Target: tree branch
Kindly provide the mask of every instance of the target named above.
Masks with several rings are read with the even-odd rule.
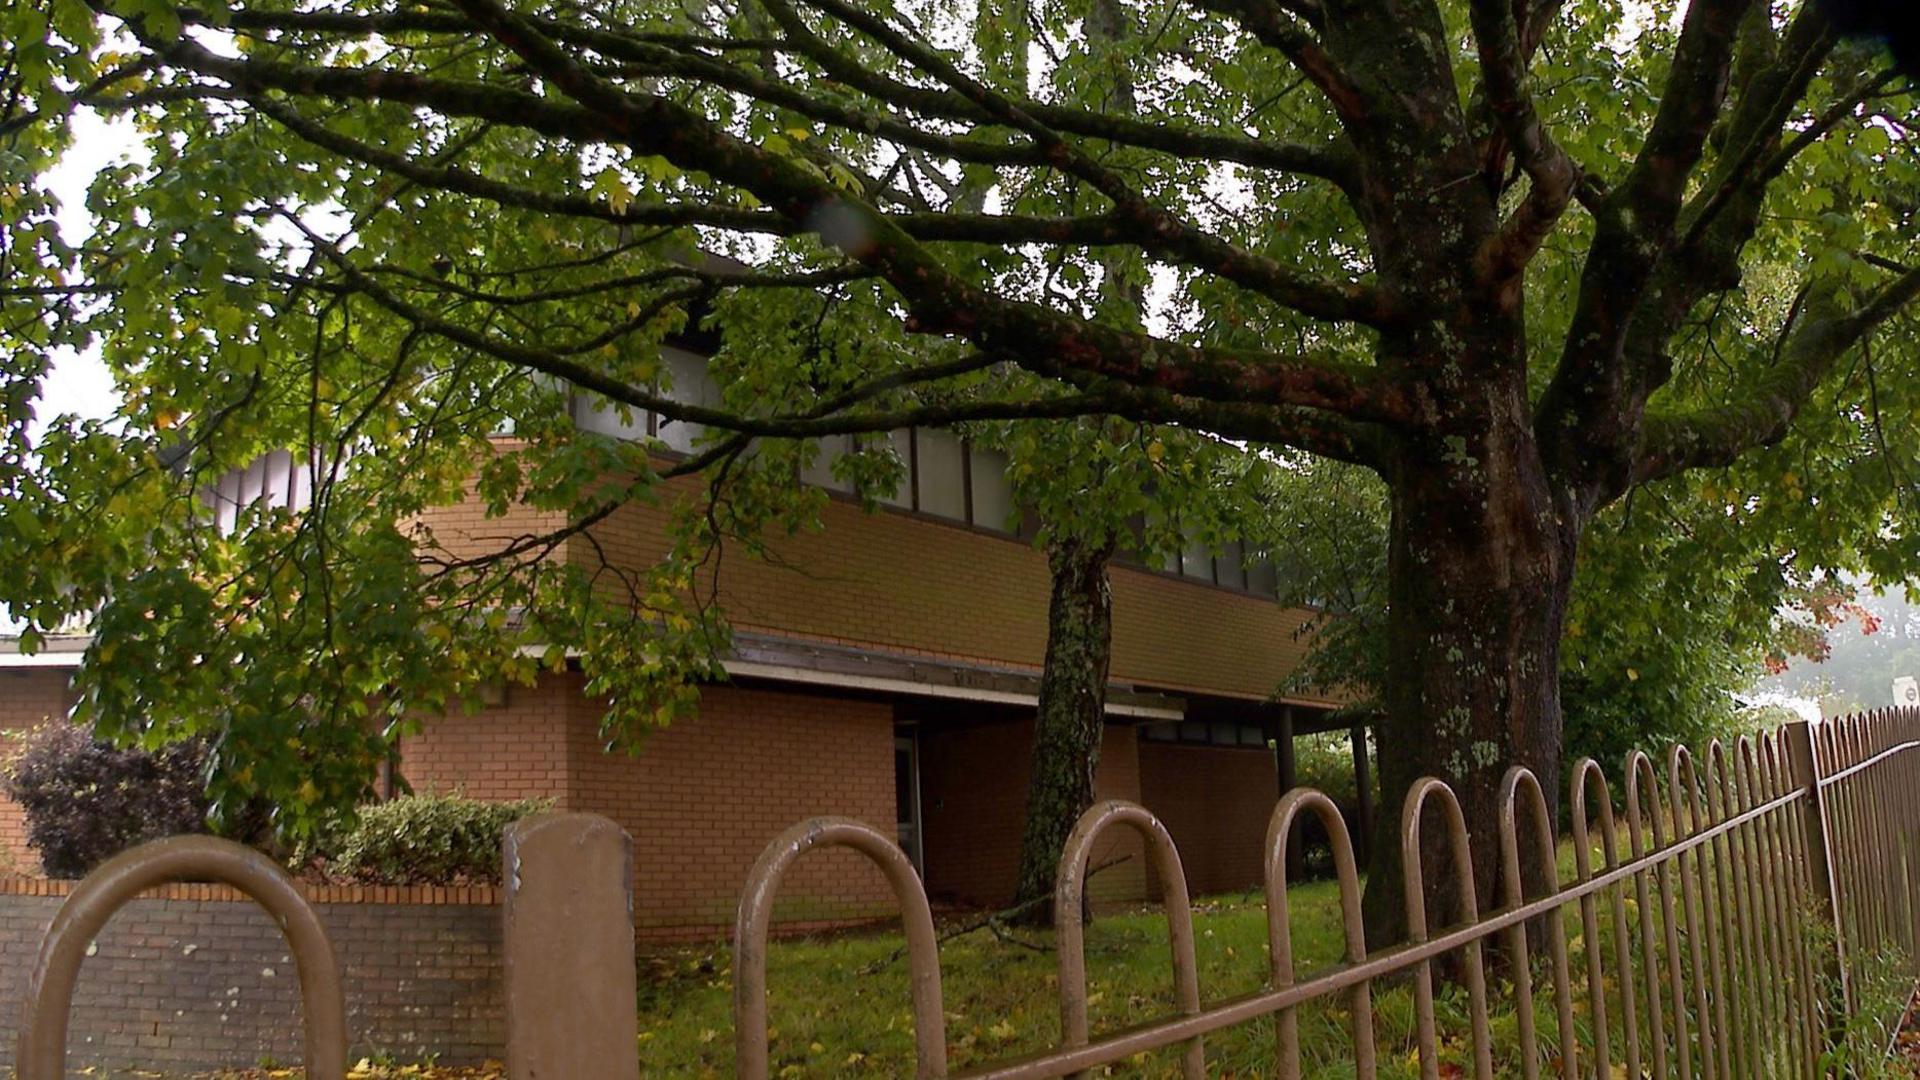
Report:
[[[1307,279],[1258,254],[1251,253],[1203,232],[1145,198],[1114,171],[1101,164],[1011,100],[969,76],[942,55],[892,28],[881,17],[841,0],[805,0],[810,5],[869,36],[902,59],[943,82],[993,118],[1026,134],[1054,166],[1081,178],[1115,203],[1115,215],[1137,227],[1143,249],[1174,255],[1182,261],[1257,292],[1316,319],[1381,325],[1393,316],[1391,300],[1377,289],[1355,284],[1332,285]],[[459,0],[470,9],[493,0]],[[782,0],[762,0],[777,11]]]
[[[997,121],[959,94],[899,82],[874,72],[829,46],[797,19],[782,22],[789,40],[733,41],[628,32],[587,26],[543,16],[525,16],[532,25],[551,38],[656,72],[733,88],[856,131],[871,132],[870,119],[901,126],[868,110],[847,111],[828,101],[799,94],[789,86],[705,56],[700,50],[786,48],[815,61],[833,80],[889,104],[929,117],[981,124]],[[1192,129],[1023,99],[1021,108],[1058,131],[1183,157],[1215,160],[1324,179],[1350,191],[1358,182],[1353,156],[1337,147],[1314,147],[1257,140],[1225,128]],[[472,34],[479,30],[470,19],[450,11],[424,10],[361,15],[338,12],[281,12],[240,9],[225,14],[224,25],[241,30],[371,35],[413,32]],[[1007,163],[1042,164],[1028,149],[955,139],[948,144],[957,159],[987,161],[990,154]],[[182,20],[197,25],[211,22],[205,13],[182,8]],[[792,10],[783,5],[772,9],[776,15]]]
[[[1557,366],[1537,408],[1535,425],[1556,476],[1590,482],[1621,468],[1630,451],[1649,380],[1634,364],[1648,350],[1630,351],[1626,341],[1638,318],[1646,330],[1642,306],[1661,260],[1671,244],[1686,185],[1703,154],[1706,140],[1724,103],[1739,23],[1755,0],[1697,0],[1689,8],[1669,77],[1651,130],[1628,176],[1595,208],[1595,236],[1582,269],[1580,291]],[[1668,295],[1662,301],[1676,308],[1679,301]]]
[[[1279,404],[1320,408],[1361,419],[1399,421],[1412,415],[1404,390],[1378,380],[1370,367],[1351,365],[1334,356],[1285,360],[1269,354],[1190,346],[1094,324],[1041,307],[997,297],[958,278],[889,218],[787,159],[768,153],[716,128],[697,113],[659,97],[627,93],[586,73],[559,49],[491,0],[458,0],[467,11],[591,114],[600,137],[614,136],[641,153],[660,154],[682,169],[697,170],[745,189],[776,210],[877,271],[902,294],[910,309],[910,330],[965,336],[983,349],[1014,355],[1029,369],[1054,376],[1096,375],[1188,396],[1244,401],[1249,394]],[[323,68],[316,76],[277,70],[273,80],[299,87],[317,79],[335,86],[339,72]],[[247,78],[246,64],[210,57],[204,61]],[[564,107],[559,118],[572,120],[572,107]],[[420,92],[418,84],[406,82],[403,91]]]
[[[1720,407],[1678,414],[1648,416],[1632,474],[1637,483],[1662,478],[1692,468],[1726,466],[1750,450],[1775,443],[1786,435],[1796,417],[1841,356],[1920,296],[1920,270],[1912,270],[1895,279],[1852,313],[1839,313],[1838,285],[1824,285],[1803,304],[1798,318],[1791,320],[1776,344],[1780,359],[1746,390]]]
[[[1366,107],[1363,93],[1351,78],[1297,21],[1295,12],[1276,0],[1197,0],[1198,6],[1205,10],[1232,18],[1247,32],[1264,44],[1280,52],[1311,82],[1322,92],[1345,125],[1365,123]]]
[[[1488,105],[1500,132],[1532,185],[1527,197],[1479,255],[1484,277],[1501,281],[1520,273],[1538,250],[1570,204],[1579,178],[1579,170],[1546,128],[1525,85],[1526,68],[1532,45],[1522,40],[1512,0],[1472,0],[1470,15],[1479,54]],[[1549,12],[1558,5],[1542,3]]]
[[[600,208],[593,200],[528,192],[451,168],[404,164],[396,156],[331,133],[283,108],[269,115],[334,152],[399,168],[407,178],[531,209],[650,224],[714,224],[766,232],[816,230],[832,243],[851,239],[827,234],[886,218],[822,178],[719,129],[697,113],[659,96],[630,93],[596,78],[497,4],[486,5],[498,14],[509,47],[535,50],[579,105],[485,84],[426,78],[374,69],[307,66],[218,56],[189,39],[150,44],[176,62],[249,91],[278,90],[296,95],[398,101],[595,144],[616,136],[640,153],[662,155],[679,167],[700,170],[749,191],[782,212],[790,227],[769,229],[764,212],[705,206]],[[1391,304],[1379,290],[1360,284],[1312,281],[1194,229],[1140,200],[1122,218],[1068,219],[1066,224],[986,215],[904,215],[886,231],[905,242],[922,232],[927,238],[1005,243],[1019,235],[1044,242],[1055,236],[1137,246],[1203,268],[1315,318],[1378,324],[1390,318]],[[619,117],[617,128],[608,129],[607,118]]]

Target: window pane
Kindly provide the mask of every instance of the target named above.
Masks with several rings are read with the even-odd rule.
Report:
[[[572,418],[577,429],[622,439],[637,439],[647,435],[648,414],[645,410],[623,409],[616,403],[590,391],[576,391],[572,397]]]
[[[1243,723],[1239,729],[1239,741],[1241,746],[1266,746],[1267,740],[1262,724],[1257,723]]]
[[[1187,576],[1208,581],[1213,581],[1212,560],[1209,550],[1189,533],[1185,548],[1182,553],[1181,566],[1182,572]]]
[[[1012,501],[1006,454],[999,451],[973,447],[971,451],[971,473],[973,524],[992,530],[1004,532],[1009,531]]]
[[[851,491],[851,485],[833,477],[832,464],[847,453],[848,436],[836,435],[818,439],[818,449],[812,463],[801,470],[801,480],[805,483],[844,493]]]
[[[1208,723],[1203,720],[1200,721],[1185,721],[1180,724],[1180,736],[1182,741],[1204,743],[1208,738]]]
[[[1174,723],[1159,723],[1146,726],[1143,730],[1143,736],[1150,741],[1175,741],[1178,737],[1178,725]]]
[[[932,429],[917,429],[914,434],[917,444],[917,486],[920,511],[957,521],[965,521],[964,447],[958,436],[948,431]]]
[[[1246,587],[1246,581],[1241,542],[1235,541],[1225,545],[1216,562],[1217,582],[1222,585],[1238,589]]]
[[[707,358],[669,346],[663,346],[661,351],[670,384],[666,389],[666,396],[672,401],[709,407],[718,407],[720,395],[708,372]],[[683,452],[691,452],[705,426],[661,417],[658,435],[670,448]]]
[[[912,506],[911,481],[911,431],[906,428],[887,433],[884,437],[873,437],[877,443],[882,442],[891,450],[899,465],[900,482],[894,491],[878,493],[878,500],[884,504],[907,509]]]
[[[1247,588],[1258,595],[1272,597],[1277,593],[1277,576],[1271,561],[1265,558],[1258,558],[1249,561],[1247,568]]]

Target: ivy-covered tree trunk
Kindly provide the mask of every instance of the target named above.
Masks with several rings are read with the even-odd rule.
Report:
[[[1370,945],[1403,941],[1406,927],[1401,838],[1402,810],[1408,790],[1423,776],[1438,777],[1456,792],[1473,844],[1474,888],[1482,911],[1501,903],[1496,822],[1503,776],[1513,764],[1528,767],[1540,781],[1551,813],[1557,813],[1562,722],[1558,682],[1559,644],[1572,584],[1580,511],[1557,495],[1540,462],[1524,412],[1495,410],[1482,433],[1409,441],[1396,454],[1389,561],[1388,675],[1379,760],[1385,806],[1375,825],[1374,854],[1365,900]],[[1452,871],[1451,831],[1442,807],[1430,797],[1424,816],[1421,847],[1430,929],[1458,922],[1459,885]],[[1529,896],[1545,884],[1551,867],[1523,847],[1522,860]],[[1532,835],[1523,801],[1520,836]]]
[[[1092,804],[1101,744],[1110,660],[1112,599],[1107,568],[1114,550],[1112,541],[1092,542],[1072,537],[1054,537],[1047,546],[1051,578],[1048,642],[1038,704],[1015,904],[1021,907],[1021,921],[1038,924],[1051,920],[1052,906],[1042,901],[1053,892],[1057,865],[1066,839],[1078,817]]]

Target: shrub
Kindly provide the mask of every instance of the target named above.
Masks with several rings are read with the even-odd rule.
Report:
[[[361,808],[353,825],[321,839],[317,855],[326,862],[329,876],[376,884],[498,883],[501,875],[501,833],[509,823],[551,807],[551,800],[492,802],[447,795],[411,795]]]
[[[39,853],[45,873],[55,878],[79,878],[110,857],[130,847],[165,836],[206,831],[208,809],[203,780],[206,746],[201,741],[179,742],[156,751],[117,748],[78,726],[56,721],[31,732],[5,776],[5,790],[25,811],[28,844]]]
[[[1298,785],[1319,789],[1343,807],[1357,806],[1358,794],[1350,736],[1346,730],[1300,736],[1295,739],[1296,781]],[[1373,782],[1376,806],[1379,801],[1377,764],[1369,773]],[[1377,748],[1370,744],[1369,755],[1375,755]]]

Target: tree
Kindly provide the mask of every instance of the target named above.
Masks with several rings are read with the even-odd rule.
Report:
[[[1861,561],[1860,549],[1804,542],[1799,549],[1774,547],[1785,538],[1752,526],[1753,508],[1727,502],[1731,491],[1678,477],[1639,489],[1632,502],[1610,506],[1597,517],[1581,550],[1562,649],[1560,676],[1565,726],[1562,762],[1591,757],[1616,770],[1631,750],[1659,753],[1674,742],[1695,746],[1751,727],[1740,698],[1766,674],[1796,657],[1817,655],[1824,642],[1812,629],[1832,625],[1842,607],[1829,582]],[[1290,681],[1307,690],[1343,689],[1356,697],[1355,708],[1377,713],[1390,676],[1386,646],[1386,571],[1388,520],[1385,491],[1376,476],[1336,462],[1305,461],[1270,472],[1261,535],[1276,553],[1284,602],[1319,609],[1322,617],[1302,630],[1312,635],[1312,652]]]
[[[649,571],[616,605],[528,555],[452,556],[421,585],[395,521],[479,471],[484,499],[535,501],[576,531],[604,505],[654,490],[645,453],[566,441],[541,376],[719,431],[705,453],[727,474],[727,513],[778,518],[753,499],[804,451],[744,442],[967,420],[1113,414],[1280,446],[1369,468],[1386,479],[1390,512],[1383,789],[1391,800],[1425,772],[1453,782],[1474,825],[1480,896],[1495,896],[1494,795],[1509,764],[1559,789],[1561,644],[1581,541],[1603,510],[1643,484],[1789,456],[1816,433],[1871,486],[1830,495],[1867,516],[1812,526],[1864,532],[1885,561],[1913,566],[1914,530],[1886,484],[1911,462],[1914,411],[1881,408],[1915,382],[1911,351],[1869,347],[1920,291],[1908,248],[1915,189],[1911,98],[1871,52],[1842,47],[1818,10],[1728,0],[1652,5],[1645,25],[1603,0],[1212,0],[1124,5],[1138,112],[1110,109],[1079,6],[878,9],[837,0],[564,8],[469,0],[403,7],[365,0],[294,9],[274,0],[185,8],[157,0],[64,1],[0,15],[7,45],[8,365],[34,379],[49,345],[95,334],[133,392],[125,429],[59,435],[30,462],[16,435],[6,454],[4,545],[54,556],[8,575],[4,598],[38,621],[109,594],[100,648],[137,648],[150,686],[195,688],[149,722],[214,699],[182,643],[275,634],[337,676],[235,688],[314,717],[298,741],[330,764],[307,770],[250,714],[233,745],[276,783],[338,795],[375,740],[352,713],[377,691],[386,710],[456,694],[477,653],[510,666],[526,625],[486,632],[487,611],[524,610],[548,640],[585,643],[593,678],[669,688],[692,669],[675,646],[699,631],[683,568]],[[329,496],[331,527],[265,523],[221,544],[181,536],[180,486],[150,479],[185,422],[183,474],[267,446],[359,447],[354,506]],[[106,228],[81,251],[63,246],[33,185],[81,107],[135,113],[162,131],[151,169],[115,171],[92,194]],[[718,405],[666,399],[655,342],[692,320],[726,335],[715,363]],[[1096,311],[1098,281],[1115,267],[1133,267],[1160,286],[1139,328]],[[1004,40],[1010,10],[1032,21],[1034,69],[1022,83],[992,77],[971,42]],[[1392,934],[1399,913],[1397,843],[1380,842],[1368,888],[1375,929]],[[541,453],[496,458],[477,436],[505,413]],[[139,575],[155,544],[194,556],[199,574]],[[346,642],[327,600],[360,602],[373,631]],[[1051,380],[1035,395],[981,377],[997,363]],[[134,690],[100,685],[94,707],[131,719]],[[967,178],[989,177],[986,200],[961,199]],[[700,252],[735,256],[748,270],[716,269]],[[278,606],[303,638],[258,616]]]
[[[1104,731],[1111,649],[1112,601],[1108,569],[1116,552],[1127,548],[1152,564],[1196,542],[1210,547],[1239,540],[1238,529],[1248,520],[1265,471],[1264,462],[1238,448],[1176,428],[1162,428],[1111,420],[1009,424],[995,441],[1008,449],[1015,499],[1038,523],[1037,541],[1047,553],[1050,576],[1047,646],[1040,687],[1014,905],[1031,921],[1048,922],[1054,914],[1042,901],[1053,893],[1060,854],[1077,819],[1091,806]]]
[[[1836,581],[1825,603],[1795,624],[1805,636],[1802,661],[1789,664],[1786,657],[1773,658],[1771,678],[1761,685],[1763,689],[1820,699],[1831,713],[1881,708],[1889,701],[1894,679],[1920,676],[1920,607],[1895,594],[1867,595],[1850,584]]]

